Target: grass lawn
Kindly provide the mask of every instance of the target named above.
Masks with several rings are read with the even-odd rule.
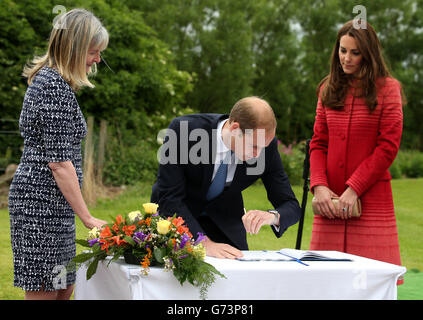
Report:
[[[423,210],[423,204],[421,192],[423,188],[423,179],[392,180],[394,199],[397,218],[402,264],[407,267],[404,284],[398,287],[398,299],[423,299],[423,239],[420,234],[423,230],[423,221],[421,217]],[[13,287],[13,270],[10,240],[9,217],[7,210],[0,210],[0,299],[23,299],[23,290]],[[144,202],[149,202],[151,187],[146,185],[141,185],[132,187],[115,199],[100,200],[95,208],[91,208],[91,213],[95,216],[109,221],[111,216],[139,209]],[[251,250],[291,248],[295,247],[298,226],[296,225],[287,230],[283,237],[278,240],[268,226],[263,228],[258,235],[248,235],[248,243]],[[244,191],[244,201],[246,209],[268,209],[272,206],[267,200],[264,187],[260,185],[255,185]],[[310,206],[311,194],[309,197],[305,217],[301,249],[305,250],[309,248],[312,224],[312,215]],[[77,218],[77,238],[86,238],[87,230]],[[294,191],[300,202],[302,197],[302,187],[294,186]],[[78,251],[83,250],[79,246]]]

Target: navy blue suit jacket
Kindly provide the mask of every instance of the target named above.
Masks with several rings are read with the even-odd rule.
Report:
[[[262,151],[260,157],[265,156],[265,162],[264,171],[260,174],[252,175],[247,173],[248,168],[253,169],[258,165],[245,162],[238,163],[232,183],[216,198],[210,201],[206,201],[206,195],[211,182],[214,166],[215,154],[212,147],[212,139],[216,139],[216,130],[219,122],[229,116],[222,114],[195,114],[175,118],[168,127],[177,134],[172,136],[166,135],[164,143],[169,143],[171,139],[176,137],[178,149],[177,156],[177,163],[160,164],[156,183],[154,183],[151,201],[159,204],[159,211],[161,215],[172,216],[176,213],[184,219],[192,234],[196,238],[198,232],[205,233],[197,220],[198,216],[204,211],[230,240],[241,250],[248,250],[246,231],[242,222],[242,217],[244,213],[244,206],[241,192],[261,177],[266,190],[268,199],[280,215],[280,226],[279,231],[272,227],[275,235],[279,238],[288,227],[296,223],[300,217],[300,208],[283,167],[277,147],[277,142],[276,138]],[[191,133],[195,129],[204,129],[208,134],[209,154],[203,154],[206,163],[193,164],[188,158],[189,150],[198,151],[199,142],[201,138],[196,139],[187,139],[186,133]],[[181,142],[188,147],[184,150],[180,150]],[[169,155],[164,148],[161,157]]]

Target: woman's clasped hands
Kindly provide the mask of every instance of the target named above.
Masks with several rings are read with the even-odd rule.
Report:
[[[353,207],[356,202],[358,197],[355,191],[350,187],[347,188],[339,198],[339,199],[336,205],[332,200],[333,197],[338,198],[338,195],[328,188],[329,187],[319,185],[319,186],[314,187],[314,194],[318,209],[321,215],[327,218],[332,219],[340,218],[341,219],[347,219],[352,217],[352,213]]]

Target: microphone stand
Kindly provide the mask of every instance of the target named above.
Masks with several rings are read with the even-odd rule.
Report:
[[[305,211],[306,208],[309,189],[309,174],[310,168],[309,153],[309,149],[310,139],[307,139],[306,144],[305,153],[305,157],[303,171],[304,186],[303,187],[303,194],[301,208],[301,213],[297,235],[296,245],[296,249],[300,249],[301,247],[302,234],[304,221]]]

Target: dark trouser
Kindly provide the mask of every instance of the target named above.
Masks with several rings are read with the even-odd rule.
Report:
[[[198,221],[201,226],[205,232],[206,236],[213,241],[219,243],[223,243],[228,244],[236,248],[238,247],[224,234],[212,220],[211,218],[206,215],[201,215],[203,216],[198,217]]]

